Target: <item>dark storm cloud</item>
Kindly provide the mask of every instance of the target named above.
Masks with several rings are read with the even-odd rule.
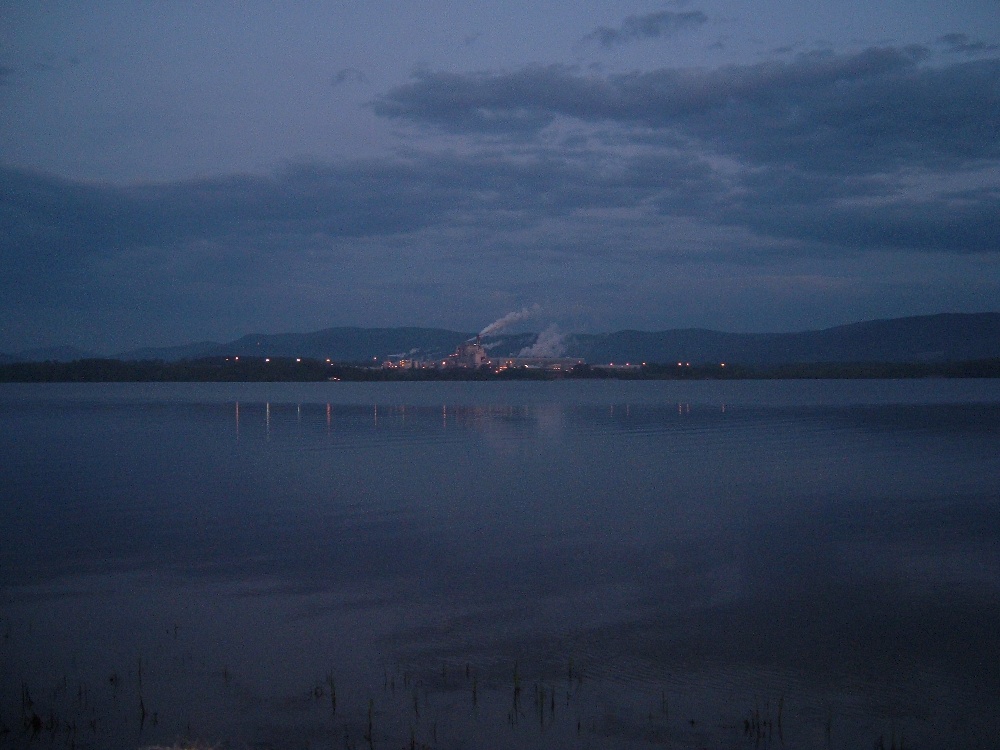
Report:
[[[678,31],[699,26],[707,22],[709,18],[700,11],[687,11],[683,12],[661,11],[644,15],[627,17],[618,28],[602,26],[586,36],[583,41],[596,41],[606,48],[646,38],[657,38],[669,36]]]
[[[873,173],[905,167],[947,168],[1000,157],[1000,59],[986,59],[939,67],[922,64],[929,52],[922,47],[872,49],[846,55],[824,52],[801,54],[790,62],[774,61],[709,70],[669,69],[603,77],[585,75],[563,66],[536,67],[495,75],[419,73],[411,83],[395,88],[373,104],[376,114],[439,126],[453,132],[492,132],[501,124],[510,129],[539,132],[558,118],[653,129],[699,145],[702,149],[757,164],[796,167],[833,173]]]

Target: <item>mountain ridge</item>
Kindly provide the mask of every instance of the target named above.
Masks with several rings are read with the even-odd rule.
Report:
[[[601,334],[568,333],[559,338],[561,353],[596,363],[619,362],[688,362],[695,364],[723,362],[748,365],[774,365],[819,362],[923,362],[960,361],[1000,357],[1000,312],[948,313],[862,321],[822,329],[785,333],[734,333],[702,328],[666,329],[658,332],[627,329]],[[366,328],[345,326],[327,328],[305,333],[248,334],[228,343],[205,341],[169,347],[147,347],[123,352],[112,358],[129,361],[150,360],[176,361],[213,356],[299,357],[371,364],[392,356],[432,360],[445,356],[476,333],[429,327]],[[494,356],[515,356],[538,341],[537,333],[501,334],[485,337],[483,343]],[[65,361],[97,357],[78,349],[53,347],[0,356],[0,361]]]

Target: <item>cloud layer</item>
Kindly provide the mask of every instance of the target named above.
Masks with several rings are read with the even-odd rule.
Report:
[[[987,46],[960,34],[941,36],[944,53],[921,46],[883,46],[849,52],[817,51],[750,64],[603,74],[566,65],[531,65],[499,72],[420,71],[370,102],[371,113],[398,128],[400,149],[374,158],[333,161],[307,159],[264,173],[131,185],[80,182],[21,169],[0,168],[0,290],[10,331],[28,339],[48,321],[78,320],[81,330],[127,317],[137,332],[174,312],[180,322],[159,340],[122,340],[121,347],[205,337],[185,334],[199,318],[220,321],[219,336],[241,334],[251,323],[270,330],[339,324],[434,324],[472,330],[507,311],[541,303],[569,330],[582,309],[590,327],[661,327],[689,323],[736,329],[757,326],[814,302],[828,306],[822,320],[802,316],[789,326],[844,322],[866,316],[994,307],[1000,290],[1000,61]],[[626,18],[619,27],[596,30],[591,37],[604,46],[666,35],[706,23],[703,14],[666,12]],[[360,83],[356,68],[342,68],[334,84]]]
[[[662,11],[643,15],[634,15],[626,18],[618,28],[602,26],[586,36],[584,41],[595,41],[605,47],[610,47],[644,39],[667,37],[679,31],[700,26],[708,22],[708,18],[702,11],[687,11],[681,12]]]
[[[373,104],[377,114],[465,133],[491,133],[499,130],[539,132],[562,118],[594,124],[617,124],[634,130],[647,129],[679,145],[692,144],[705,150],[757,164],[790,166],[834,173],[871,173],[906,167],[955,167],[1000,157],[1000,59],[977,60],[944,66],[920,65],[930,52],[921,47],[874,48],[851,54],[824,52],[801,54],[792,62],[775,61],[710,70],[668,69],[603,77],[583,74],[563,66],[534,67],[503,74],[418,73],[414,81],[389,92]]]

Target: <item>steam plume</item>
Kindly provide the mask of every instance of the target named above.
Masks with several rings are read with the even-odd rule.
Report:
[[[539,334],[533,345],[522,349],[519,353],[518,357],[558,357],[564,355],[566,350],[565,337],[559,330],[557,324],[552,324]]]
[[[513,324],[531,317],[536,314],[540,310],[540,306],[537,304],[530,308],[526,307],[519,311],[509,313],[480,331],[479,336],[484,336],[495,333]]]

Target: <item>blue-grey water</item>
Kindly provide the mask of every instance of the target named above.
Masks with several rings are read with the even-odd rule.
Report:
[[[0,385],[0,747],[441,748],[824,747],[991,748],[1000,733],[1000,380],[908,381],[69,385]]]

